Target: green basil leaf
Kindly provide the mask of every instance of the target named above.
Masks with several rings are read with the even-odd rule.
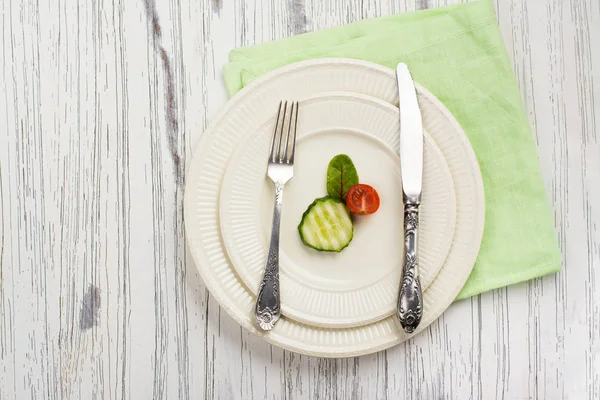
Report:
[[[359,183],[358,175],[355,167],[350,157],[344,154],[339,154],[330,161],[327,172],[327,193],[333,198],[345,201],[348,190],[354,185]]]

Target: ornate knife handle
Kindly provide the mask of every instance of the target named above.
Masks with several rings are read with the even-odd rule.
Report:
[[[405,255],[401,285],[398,298],[397,313],[400,322],[404,330],[408,333],[413,333],[421,321],[423,309],[421,284],[419,278],[417,247],[417,231],[419,220],[418,204],[405,204],[404,218],[405,238],[404,242],[405,250]]]
[[[276,184],[275,198],[270,243],[265,269],[258,293],[254,312],[256,321],[263,330],[267,331],[272,329],[280,317],[279,269],[279,248],[280,226],[283,191],[284,184]]]

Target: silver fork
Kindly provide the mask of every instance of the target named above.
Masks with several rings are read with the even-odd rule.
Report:
[[[288,106],[287,102],[280,102],[274,131],[271,143],[267,174],[274,183],[275,187],[275,197],[270,244],[264,273],[257,297],[255,308],[255,318],[260,327],[266,331],[271,330],[280,317],[281,310],[280,303],[279,276],[279,248],[280,226],[283,192],[284,186],[293,176],[293,171],[298,113],[298,102],[291,102]]]

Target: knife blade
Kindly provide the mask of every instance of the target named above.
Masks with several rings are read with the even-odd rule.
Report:
[[[406,64],[398,63],[396,71],[398,90],[400,126],[400,140],[399,148],[404,210],[404,257],[402,275],[398,298],[397,315],[404,330],[408,333],[413,333],[421,322],[423,310],[423,303],[418,264],[418,235],[419,209],[422,187],[423,153],[423,138],[422,117],[418,103],[414,81]]]
[[[420,200],[422,185],[423,141],[422,119],[416,95],[416,91],[412,77],[406,64],[400,63],[397,67],[396,72],[398,84],[398,90],[400,114],[400,146],[399,150],[401,162],[402,184],[404,196],[408,197],[410,201],[418,203]]]

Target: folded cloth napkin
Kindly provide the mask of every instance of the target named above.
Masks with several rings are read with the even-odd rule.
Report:
[[[484,184],[486,207],[485,226],[480,252],[471,275],[457,298],[465,298],[493,289],[553,273],[561,270],[561,257],[534,143],[517,84],[497,23],[491,0],[480,1],[360,21],[346,26],[304,34],[281,40],[233,50],[230,54],[230,62],[224,66],[224,77],[231,96],[262,74],[287,64],[313,58],[338,57],[361,59],[392,68],[400,61],[407,63],[415,80],[427,88],[450,110],[466,132],[479,162]]]

